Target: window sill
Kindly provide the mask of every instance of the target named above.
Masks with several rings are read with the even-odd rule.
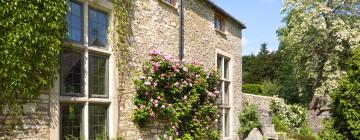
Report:
[[[216,32],[224,36],[226,36],[225,32],[218,29],[215,29]]]
[[[175,10],[177,10],[177,7],[175,5],[168,3],[163,0],[157,0],[164,4],[174,9]]]

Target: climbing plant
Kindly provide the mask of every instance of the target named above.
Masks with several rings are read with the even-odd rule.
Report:
[[[135,104],[138,108],[134,111],[134,121],[142,127],[155,120],[159,120],[166,123],[167,129],[170,136],[174,138],[187,139],[219,139],[219,133],[217,129],[217,122],[218,118],[216,101],[219,94],[216,90],[219,78],[215,72],[207,73],[201,66],[194,64],[184,64],[173,58],[169,55],[163,54],[158,50],[152,50],[151,55],[151,59],[144,64],[143,69],[143,75],[138,79],[134,81],[136,90]]]
[[[38,97],[41,89],[47,89],[52,86],[52,83],[55,79],[59,64],[59,56],[63,43],[64,35],[66,31],[66,26],[65,17],[67,10],[66,0],[0,0],[0,109],[0,113],[5,113],[1,111],[6,107],[8,110],[6,115],[14,116],[19,115],[22,110],[22,104],[30,101]],[[6,119],[14,118],[15,117],[10,117]]]
[[[130,22],[132,15],[131,17],[133,10],[132,4],[133,6],[132,0],[112,0],[114,7],[114,23],[115,25],[113,42],[114,46],[111,48],[113,49],[116,60],[116,62],[120,79],[119,80],[121,88],[124,88],[127,84],[128,81],[130,81],[131,76],[129,76],[129,73],[132,73],[133,68],[131,65],[131,59],[132,61],[130,46],[131,40],[130,42],[131,31]]]

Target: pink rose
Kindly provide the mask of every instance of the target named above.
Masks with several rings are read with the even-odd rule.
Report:
[[[185,100],[189,99],[188,98],[185,94],[184,99]]]
[[[163,105],[160,107],[164,109],[165,107],[165,105]]]
[[[165,54],[164,59],[168,61],[172,60],[173,57],[170,55],[166,55]]]
[[[188,68],[187,67],[183,67],[183,70],[184,72],[188,72]]]
[[[143,93],[146,95],[144,96],[149,96],[151,94],[148,92]]]
[[[161,51],[157,49],[154,49],[150,51],[150,53],[152,56],[156,56],[160,54],[161,52]]]
[[[151,84],[151,82],[147,81],[145,82],[144,83],[145,86],[150,86]]]
[[[145,107],[145,106],[141,104],[140,107],[142,109],[146,108]]]

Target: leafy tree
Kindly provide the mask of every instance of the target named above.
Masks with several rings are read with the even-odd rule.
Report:
[[[259,52],[255,57],[251,55],[246,57],[244,56],[247,60],[246,64],[245,69],[244,83],[249,84],[255,84],[260,83],[266,80],[267,80],[271,81],[275,79],[275,74],[277,62],[276,55],[275,51],[270,53],[270,52],[267,47],[267,43],[263,43]]]
[[[242,57],[242,69],[243,83],[250,83],[248,76],[249,76],[250,66],[250,61],[254,61],[252,60],[255,59],[255,55],[251,54],[252,55],[246,55]]]
[[[331,95],[332,101],[330,106],[332,108],[330,112],[331,116],[334,121],[332,127],[334,129],[339,133],[349,139],[360,139],[360,48],[357,48],[354,52],[354,54],[348,63],[348,68],[347,75],[341,79],[338,87],[335,92]]]
[[[296,75],[295,79],[301,83],[302,83],[297,90],[306,89],[308,80],[310,79],[313,87],[311,93],[307,94],[314,94],[314,95],[309,106],[312,109],[320,109],[328,104],[329,93],[335,90],[338,85],[341,71],[344,70],[344,63],[348,56],[350,48],[359,46],[359,38],[360,34],[359,27],[360,21],[359,23],[360,14],[359,10],[360,0],[317,0],[313,1],[303,0],[284,0],[285,5],[282,12],[287,14],[284,20],[286,26],[279,30],[279,37],[281,42],[286,44],[282,51],[290,57],[294,67],[294,71]]]

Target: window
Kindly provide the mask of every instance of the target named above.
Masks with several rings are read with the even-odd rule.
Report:
[[[91,140],[100,139],[109,139],[110,132],[109,123],[112,122],[108,119],[111,112],[110,108],[111,104],[117,98],[110,97],[109,88],[109,60],[112,52],[108,49],[97,49],[100,48],[107,48],[107,38],[108,18],[106,13],[98,11],[88,6],[90,2],[86,1],[82,3],[75,3],[70,1],[68,4],[69,11],[67,17],[69,38],[66,42],[72,44],[71,47],[65,47],[61,54],[60,89],[60,95],[58,100],[60,104],[60,113],[59,117],[61,124],[59,127],[60,132],[59,139],[87,139]],[[83,41],[82,37],[89,37]],[[112,132],[113,137],[116,132]],[[84,32],[82,31],[85,24]]]
[[[215,14],[214,17],[214,28],[218,31],[224,32],[225,30],[224,25],[224,21],[223,17],[218,14]]]
[[[162,0],[165,2],[171,5],[175,6],[176,4],[176,0]]]
[[[221,79],[217,88],[220,93],[221,93],[221,97],[218,100],[220,119],[219,124],[221,132],[223,138],[226,137],[230,137],[230,111],[231,107],[230,98],[230,88],[231,84],[230,77],[229,68],[230,70],[230,58],[226,57],[223,55],[218,54],[217,57],[217,70],[221,77]]]
[[[75,42],[82,43],[83,41],[83,22],[82,24],[83,14],[82,5],[71,1],[69,1],[68,4],[68,13],[66,17],[67,25],[68,29],[67,34],[67,39],[68,39]]]
[[[103,56],[94,54],[90,54],[90,60],[89,58],[90,64],[89,70],[90,72],[90,93],[91,97],[107,97],[107,93],[108,89],[107,90],[108,80],[108,69],[107,71],[108,66],[107,62],[107,58]]]
[[[106,139],[107,137],[108,128],[107,127],[107,105],[90,105],[89,108],[89,118],[90,122],[89,125],[90,139]]]
[[[83,95],[82,72],[82,68],[83,64],[82,59],[82,54],[78,52],[74,52],[66,50],[62,52],[61,59],[61,84],[62,89],[61,93],[62,95],[77,96],[81,96]]]
[[[82,114],[82,111],[83,105],[79,104],[72,104],[64,103],[62,104],[61,105],[61,134],[62,138],[60,139],[81,139],[82,135],[83,135],[82,130],[82,120],[81,120],[83,112]]]
[[[89,24],[88,28],[89,34],[89,44],[101,47],[105,47],[107,43],[107,20],[108,22],[107,14],[93,9],[91,8],[89,8],[89,14],[88,12],[89,18]]]

